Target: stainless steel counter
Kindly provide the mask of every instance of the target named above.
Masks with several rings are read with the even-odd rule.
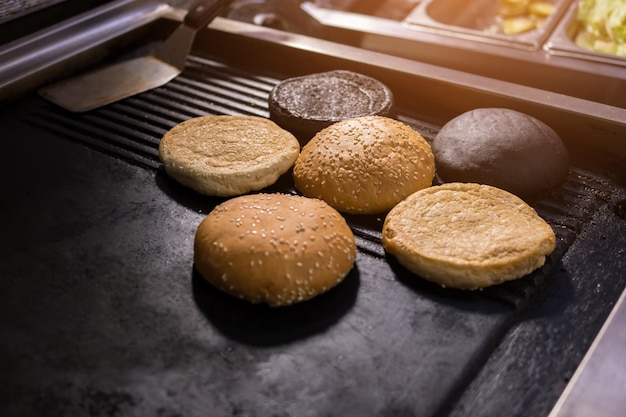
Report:
[[[561,397],[548,417],[622,417],[626,408],[626,291],[621,297]]]

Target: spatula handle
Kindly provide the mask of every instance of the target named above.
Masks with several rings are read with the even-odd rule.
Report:
[[[184,18],[185,25],[192,27],[196,29],[200,29],[205,26],[213,20],[230,2],[229,0],[196,0],[193,4]]]

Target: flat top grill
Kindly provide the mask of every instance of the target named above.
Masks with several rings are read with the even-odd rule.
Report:
[[[4,194],[0,210],[7,224],[1,231],[0,297],[1,362],[0,402],[6,415],[203,415],[210,409],[212,415],[357,416],[379,415],[426,416],[494,415],[506,408],[513,415],[546,415],[626,284],[623,252],[626,245],[625,189],[615,171],[622,161],[576,152],[567,182],[562,187],[528,202],[554,227],[558,246],[543,267],[523,279],[477,292],[445,290],[413,276],[384,253],[381,244],[382,216],[345,216],[356,236],[358,249],[356,267],[338,287],[314,300],[283,309],[250,305],[214,290],[192,268],[193,235],[200,220],[223,199],[200,196],[174,182],[164,172],[158,160],[158,143],[164,132],[185,119],[206,114],[238,114],[268,117],[267,98],[271,88],[285,76],[269,70],[238,65],[221,56],[195,52],[182,75],[163,87],[86,114],[70,114],[34,96],[27,96],[0,115],[4,127],[3,150],[14,158],[1,165],[0,182]],[[439,127],[400,107],[398,117],[431,140]],[[264,191],[295,193],[289,173]]]

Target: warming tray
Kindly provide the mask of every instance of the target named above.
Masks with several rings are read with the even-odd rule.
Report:
[[[578,8],[577,2],[573,2],[570,6],[553,33],[544,45],[544,49],[549,53],[558,56],[572,57],[578,59],[587,61],[604,63],[624,68],[620,71],[626,71],[626,57],[592,51],[577,45],[574,40],[581,25],[576,20],[576,15]]]
[[[302,7],[319,25],[314,35],[367,49],[481,75],[625,108],[626,104],[626,75],[620,59],[610,61],[595,58],[594,54],[566,53],[559,52],[571,49],[572,44],[564,22],[570,22],[576,2],[562,0],[556,3],[557,9],[541,29],[515,36],[493,34],[463,26],[471,26],[472,19],[461,13],[450,16],[440,12],[451,2],[460,4],[457,9],[471,8],[475,4],[482,4],[484,0],[461,2],[454,0],[426,0],[419,3],[406,19],[400,21],[321,7],[311,1],[303,3]],[[448,20],[445,24],[433,18],[434,10],[440,10],[439,20]],[[460,25],[451,25],[453,16],[458,16]],[[547,46],[553,44],[555,49],[548,50]]]
[[[416,27],[442,32],[450,32],[465,37],[488,43],[496,43],[505,45],[512,48],[521,48],[535,50],[541,47],[567,8],[570,0],[554,0],[549,2],[554,5],[554,10],[540,27],[526,32],[513,35],[506,35],[502,33],[490,32],[490,28],[496,21],[498,2],[491,0],[424,0],[404,19],[404,23],[410,27]]]
[[[3,151],[13,157],[0,166],[0,185],[3,189],[0,274],[1,360],[0,404],[5,415],[155,415],[412,416],[494,415],[506,410],[512,415],[543,416],[549,412],[626,286],[624,251],[626,236],[624,161],[626,154],[626,110],[611,106],[329,42],[218,18],[198,37],[184,74],[163,87],[86,114],[71,114],[29,93],[1,109]],[[215,291],[192,269],[192,243],[196,225],[222,199],[199,196],[170,180],[159,165],[157,149],[161,135],[180,121],[203,114],[247,114],[268,117],[267,97],[274,84],[287,77],[339,68],[358,71],[382,80],[395,93],[398,118],[413,126],[430,141],[443,123],[463,111],[482,106],[510,107],[538,117],[556,129],[571,150],[573,162],[567,183],[553,192],[529,201],[556,230],[558,247],[543,268],[521,280],[474,293],[444,290],[410,275],[381,249],[380,232],[384,216],[348,216],[359,250],[355,268],[338,288],[309,302],[283,309],[252,306]],[[148,34],[161,39],[174,28],[181,13],[174,12],[150,23]],[[289,174],[264,191],[295,193]]]

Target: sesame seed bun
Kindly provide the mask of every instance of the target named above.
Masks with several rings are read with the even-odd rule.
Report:
[[[314,136],[303,148],[295,164],[293,173],[295,186],[303,194],[307,196],[322,199],[339,211],[354,214],[372,214],[386,211],[414,192],[431,185],[434,175],[434,158],[429,145],[420,134],[402,122],[382,116],[367,116],[340,121],[324,129]]]
[[[378,80],[365,75],[345,70],[335,70],[286,79],[277,84],[270,93],[269,100],[270,118],[278,124],[296,135],[304,144],[319,131],[333,123],[344,119],[372,115],[389,115],[393,104],[393,95],[390,89]]]
[[[386,217],[383,227],[383,246],[387,252],[395,256],[401,265],[421,277],[446,287],[462,289],[477,289],[520,278],[542,266],[546,258],[555,248],[555,235],[551,227],[525,202],[509,192],[487,185],[460,183],[450,183],[418,191],[392,209]]]
[[[194,250],[194,264],[199,273],[210,283],[222,291],[254,303],[266,303],[273,307],[289,305],[312,298],[330,289],[342,281],[352,268],[356,257],[356,246],[353,233],[341,215],[323,201],[294,195],[278,194],[254,194],[231,199],[217,206],[200,224],[195,235]]]
[[[528,196],[538,194],[559,186],[566,180],[569,170],[569,154],[557,133],[551,128],[539,120],[523,113],[509,109],[499,108],[480,108],[461,114],[445,124],[434,139],[432,146],[435,157],[438,178],[444,182],[471,182],[491,185],[511,192],[521,196]]]
[[[298,156],[300,149],[299,143],[294,136],[268,119],[252,116],[204,116],[188,120],[177,125],[165,134],[159,145],[159,156],[168,175],[177,181],[201,194],[216,196],[234,196],[261,189],[274,183],[279,177],[290,169]]]

